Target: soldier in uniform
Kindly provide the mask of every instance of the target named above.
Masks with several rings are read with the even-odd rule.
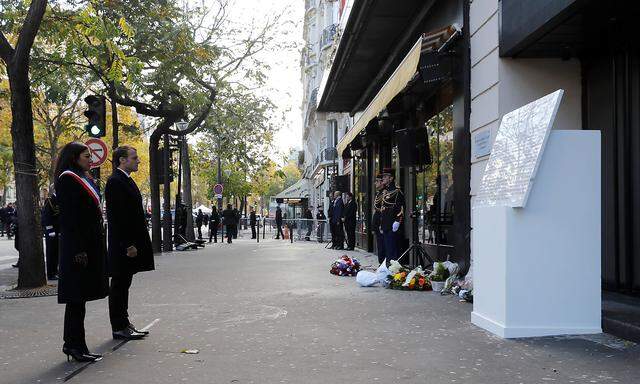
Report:
[[[376,239],[377,251],[379,263],[382,263],[386,257],[385,256],[385,249],[383,237],[383,233],[381,229],[381,217],[382,199],[384,188],[383,182],[383,178],[382,174],[377,174],[375,180],[375,184],[376,194],[374,202],[374,209],[371,222],[371,227]]]
[[[380,209],[380,226],[382,231],[384,246],[385,257],[390,260],[397,260],[399,253],[398,251],[399,247],[400,228],[402,224],[404,215],[404,195],[400,189],[395,185],[395,170],[391,168],[386,168],[383,172],[383,183],[384,187]]]
[[[49,280],[58,280],[58,244],[59,222],[59,208],[53,184],[50,189],[50,194],[46,199],[42,211],[42,224],[45,236],[46,254],[46,266],[47,276]]]

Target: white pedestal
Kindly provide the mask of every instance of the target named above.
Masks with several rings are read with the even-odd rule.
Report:
[[[599,131],[552,131],[545,150],[525,208],[495,207],[473,208],[474,298],[473,323],[501,337],[510,338],[573,334],[601,333],[601,148]]]

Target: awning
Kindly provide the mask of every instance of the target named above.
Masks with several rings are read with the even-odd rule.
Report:
[[[301,179],[295,183],[288,188],[276,195],[276,198],[281,199],[301,199],[309,197],[309,193],[308,180],[306,179]]]
[[[388,105],[391,100],[403,90],[416,73],[420,58],[422,42],[421,37],[414,45],[406,56],[364,111],[360,117],[355,123],[351,130],[346,133],[337,145],[337,150],[340,155],[353,140],[368,124],[373,119]]]

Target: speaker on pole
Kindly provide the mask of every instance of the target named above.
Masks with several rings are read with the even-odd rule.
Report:
[[[399,164],[400,167],[419,167],[431,164],[431,156],[428,141],[428,137],[426,128],[405,128],[407,129],[396,130],[395,135],[398,148]]]

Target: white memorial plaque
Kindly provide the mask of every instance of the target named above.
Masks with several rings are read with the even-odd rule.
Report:
[[[524,207],[543,152],[563,94],[563,90],[559,90],[532,102],[503,116],[475,202],[474,207],[489,206]]]

